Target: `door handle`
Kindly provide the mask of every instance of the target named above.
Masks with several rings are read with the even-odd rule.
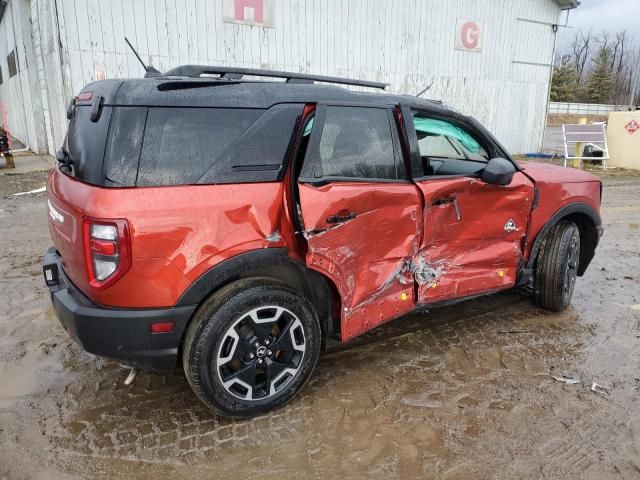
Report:
[[[357,215],[356,212],[351,212],[343,214],[340,211],[340,214],[333,215],[328,217],[326,221],[330,224],[336,224],[345,222],[356,218]]]
[[[435,206],[445,205],[446,204],[453,203],[453,197],[450,197],[446,198],[442,198],[436,199],[432,201],[432,205]]]
[[[432,206],[439,206],[449,204],[453,204],[455,211],[457,220],[461,222],[461,215],[456,196],[454,195],[449,197],[437,199],[432,201]]]

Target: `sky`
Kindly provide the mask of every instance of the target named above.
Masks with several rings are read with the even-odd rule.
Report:
[[[610,32],[612,35],[622,30],[627,30],[628,33],[632,35],[636,43],[640,43],[640,0],[582,0],[581,5],[570,13],[569,20],[569,26],[586,30],[592,27],[595,34],[599,34],[603,30]],[[561,18],[564,24],[564,13]]]

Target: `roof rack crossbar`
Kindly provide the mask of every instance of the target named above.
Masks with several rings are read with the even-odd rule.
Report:
[[[338,77],[324,76],[282,71],[244,68],[224,67],[197,65],[184,65],[173,68],[162,74],[165,77],[200,77],[203,75],[218,75],[222,78],[237,80],[241,79],[244,75],[253,76],[259,76],[279,78],[283,78],[290,83],[308,83],[321,82],[366,87],[384,89],[389,85],[385,83],[363,80],[356,80]]]

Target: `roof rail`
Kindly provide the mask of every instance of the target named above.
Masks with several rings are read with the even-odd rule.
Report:
[[[280,78],[285,78],[287,83],[307,83],[311,84],[316,81],[321,82],[367,87],[381,89],[385,89],[388,84],[384,83],[362,80],[355,80],[337,77],[314,75],[300,73],[258,69],[196,65],[182,65],[167,71],[162,74],[163,77],[171,76],[184,77],[199,77],[203,75],[219,74],[221,78],[232,80],[240,80],[244,75],[255,76],[260,76]]]

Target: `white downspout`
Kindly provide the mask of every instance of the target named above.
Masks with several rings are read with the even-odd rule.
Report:
[[[564,25],[556,25],[554,33],[554,41],[553,50],[550,68],[550,72],[548,84],[548,95],[545,110],[544,125],[543,123],[542,136],[540,146],[542,151],[544,148],[544,138],[546,133],[549,111],[549,106],[551,93],[552,83],[554,73],[555,63],[555,58],[557,46],[557,34],[558,28],[564,28],[566,33],[566,29],[568,25],[570,11],[568,8]],[[564,33],[563,35],[563,45],[564,43]]]
[[[15,150],[11,150],[12,153],[22,152],[30,150],[28,136],[28,124],[24,102],[25,101],[24,92],[22,84],[20,66],[20,58],[18,58],[18,45],[16,31],[15,21],[14,17],[15,11],[14,7],[15,7],[13,0],[9,5],[11,5],[11,18],[14,40],[14,49],[16,56],[16,66],[19,86],[22,103],[23,121],[24,119],[25,133],[26,137],[24,143],[26,148]]]

